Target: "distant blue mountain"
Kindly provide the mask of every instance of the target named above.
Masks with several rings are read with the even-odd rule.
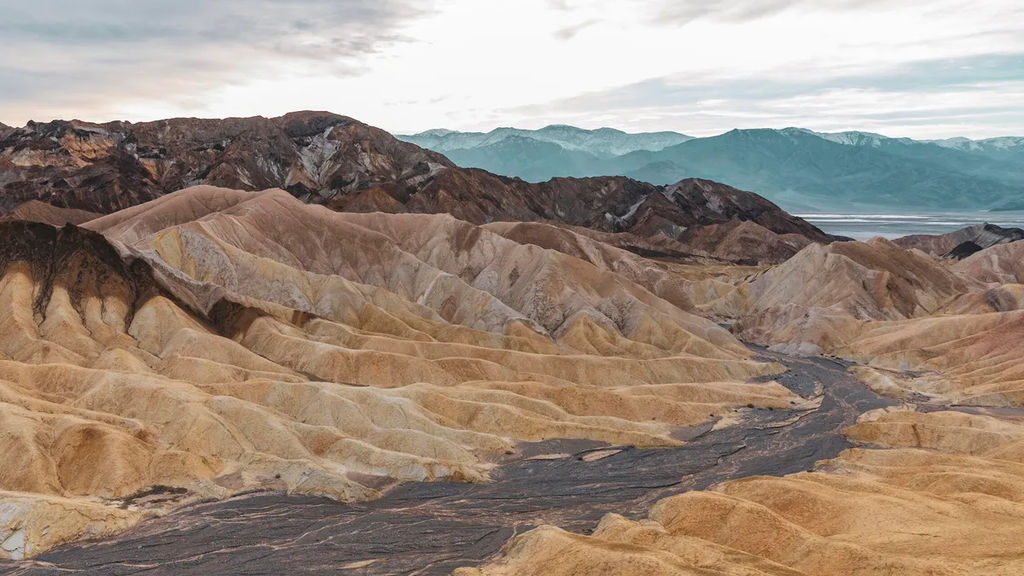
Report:
[[[1024,209],[1024,138],[1011,137],[982,140],[955,139],[927,141],[888,137],[865,132],[818,133],[800,128],[735,130],[709,138],[693,138],[674,132],[629,134],[613,129],[587,130],[566,126],[550,126],[537,131],[500,128],[484,134],[437,130],[397,137],[447,155],[456,164],[539,182],[558,176],[622,175],[657,184],[669,184],[688,177],[707,178],[756,192],[792,211],[870,211],[884,209],[915,211]]]
[[[499,144],[507,140],[528,140],[555,144],[568,151],[581,152],[601,158],[609,158],[640,150],[657,151],[690,140],[690,136],[674,132],[628,133],[610,128],[588,130],[566,125],[551,125],[537,130],[530,130],[504,127],[487,132],[460,132],[442,129],[431,130],[412,135],[397,135],[398,138],[442,153],[486,147]]]
[[[499,128],[486,133],[476,132],[458,132],[441,129],[432,130],[412,135],[397,135],[398,138],[444,154],[460,166],[482,168],[501,175],[516,176],[529,181],[544,181],[556,176],[571,176],[578,177],[607,174],[608,160],[636,151],[657,151],[690,140],[690,136],[673,132],[639,133],[632,134],[609,128],[587,130],[565,125],[553,125],[537,130]]]

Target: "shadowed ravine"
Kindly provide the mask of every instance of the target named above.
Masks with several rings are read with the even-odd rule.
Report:
[[[187,507],[163,518],[149,520],[113,539],[64,546],[50,551],[31,563],[0,563],[0,572],[21,575],[66,574],[102,574],[106,575],[338,573],[353,574],[447,574],[458,566],[478,564],[496,554],[509,537],[543,522],[586,534],[607,511],[642,517],[656,500],[681,491],[702,489],[725,480],[754,475],[783,475],[810,469],[817,460],[831,458],[852,444],[839,434],[863,412],[897,402],[875,395],[846,372],[846,365],[826,358],[794,358],[756,349],[762,357],[785,364],[791,370],[776,380],[809,400],[820,394],[820,407],[801,410],[750,410],[739,424],[713,432],[710,425],[680,432],[691,441],[677,449],[622,449],[607,456],[604,445],[583,441],[552,441],[524,446],[523,458],[503,464],[489,484],[411,483],[398,487],[378,501],[351,506],[320,498],[261,493]],[[539,455],[573,454],[556,459],[535,459]]]

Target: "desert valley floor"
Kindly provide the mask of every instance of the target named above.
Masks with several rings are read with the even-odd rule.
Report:
[[[764,474],[781,475],[813,469],[817,461],[832,458],[852,445],[839,434],[843,427],[854,424],[861,413],[897,403],[877,396],[845,372],[846,364],[822,359],[794,359],[760,350],[791,369],[779,380],[795,393],[806,395],[807,405],[788,410],[751,410],[732,426],[713,431],[713,423],[680,430],[677,435],[688,443],[682,447],[641,449],[582,440],[554,440],[525,444],[520,455],[492,474],[493,482],[482,484],[440,482],[404,484],[378,500],[356,506],[341,506],[330,500],[286,495],[248,494],[222,502],[198,504],[153,521],[107,541],[59,548],[41,556],[38,564],[11,571],[16,574],[102,573],[111,574],[207,574],[225,571],[250,574],[329,573],[345,566],[351,574],[448,574],[457,567],[481,562],[494,556],[511,536],[544,523],[583,533],[590,533],[606,512],[618,512],[638,518],[661,497],[687,490],[700,490],[730,478]]]
[[[1021,574],[1024,567],[1024,247],[1020,231],[981,225],[945,235],[854,241],[829,235],[754,194],[696,178],[661,187],[621,178],[556,179],[538,185],[454,166],[447,159],[342,116],[301,112],[276,119],[172,120],[146,124],[58,122],[0,130],[0,165],[7,207],[0,228],[0,569],[10,574],[456,574],[460,576],[619,574],[678,575]]]

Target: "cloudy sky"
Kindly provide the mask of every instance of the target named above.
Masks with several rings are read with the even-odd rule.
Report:
[[[640,130],[675,130],[702,137],[735,128],[800,126],[822,131],[855,129],[915,137],[1024,135],[1024,3],[1019,0],[952,1],[942,0],[743,0],[724,2],[680,0],[173,0],[33,0],[0,0],[0,122],[18,126],[30,119],[144,120],[175,116],[271,116],[298,109],[321,109],[346,114],[397,133],[437,127],[484,130],[499,126],[539,127],[552,123]]]

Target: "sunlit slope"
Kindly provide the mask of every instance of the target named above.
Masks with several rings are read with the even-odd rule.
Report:
[[[672,431],[747,404],[784,408],[796,398],[776,383],[744,383],[753,377],[779,372],[779,366],[757,362],[728,332],[656,295],[626,275],[565,253],[518,242],[473,225],[440,215],[340,214],[301,203],[279,190],[253,194],[201,186],[89,222],[91,230],[24,223],[0,224],[5,249],[0,282],[0,437],[9,464],[0,469],[0,500],[15,510],[0,528],[8,556],[30,556],[69,539],[121,529],[169,503],[146,505],[140,500],[151,486],[170,486],[187,492],[178,499],[225,496],[248,489],[275,489],[353,500],[377,497],[381,489],[401,480],[484,481],[496,455],[516,450],[516,442],[579,437],[647,447],[679,444]]]
[[[845,433],[853,439],[873,443],[877,448],[847,450],[835,459],[819,463],[815,470],[780,478],[754,477],[726,482],[708,491],[692,492],[664,499],[653,507],[648,519],[634,521],[615,514],[606,515],[591,535],[583,536],[546,525],[512,539],[497,562],[480,569],[459,569],[457,576],[586,575],[826,575],[926,574],[930,575],[1017,574],[1024,569],[1024,447],[1024,428],[1020,424],[954,412],[919,413],[903,412],[870,413]]]

